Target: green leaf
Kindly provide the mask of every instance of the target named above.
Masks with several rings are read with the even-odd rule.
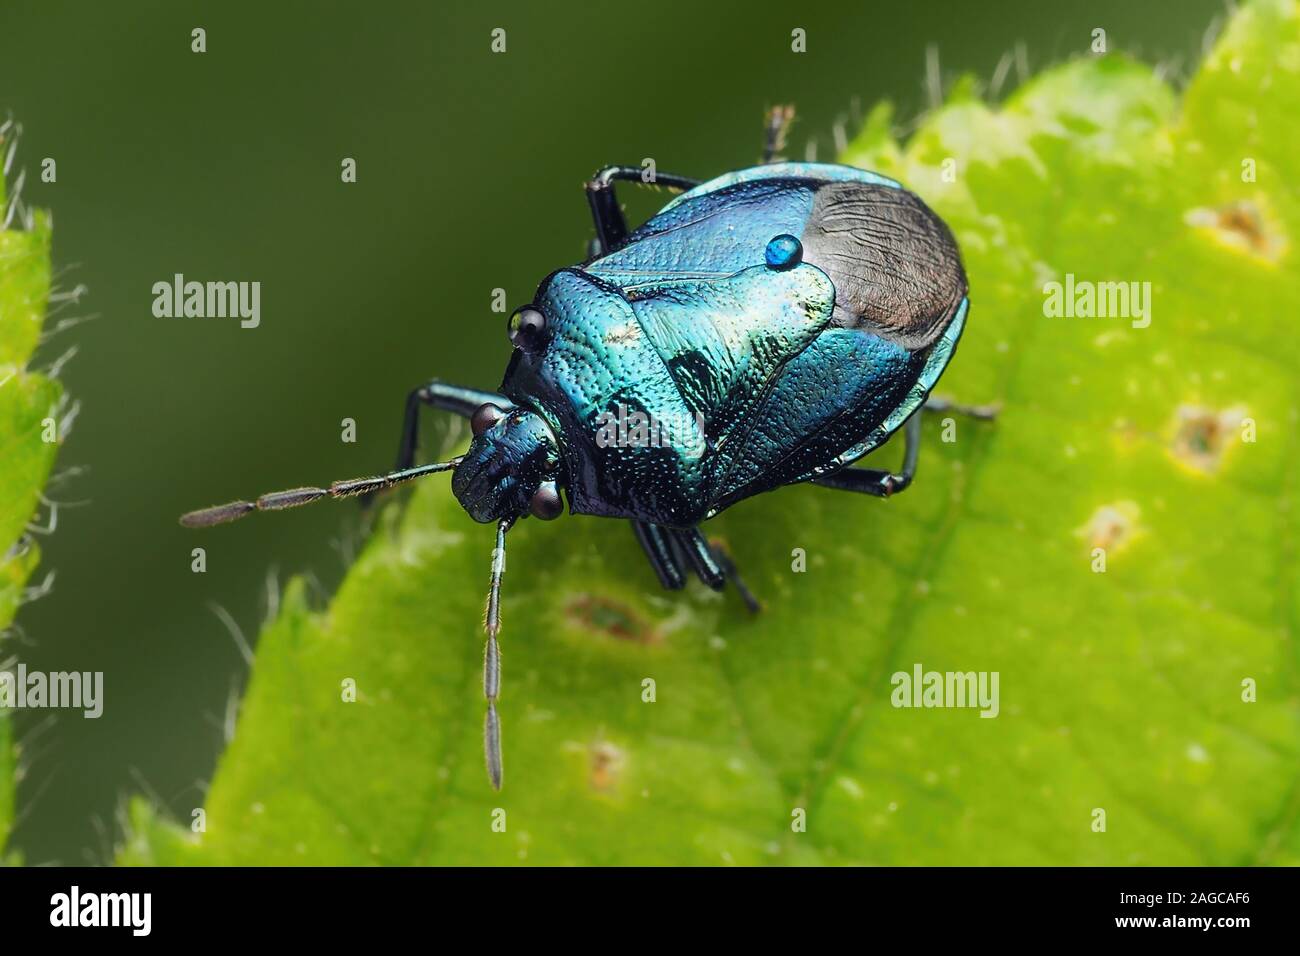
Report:
[[[1240,10],[1181,100],[1151,68],[1116,55],[1068,62],[1039,76],[997,107],[977,100],[971,84],[900,145],[881,106],[844,159],[903,179],[951,223],[965,253],[974,301],[967,333],[940,391],[965,401],[1003,404],[995,426],[956,421],[954,442],[929,418],[917,484],[889,502],[797,486],[742,503],[713,524],[768,607],[751,619],[733,594],[659,592],[626,524],[592,519],[526,522],[510,535],[503,638],[506,789],[490,791],[482,770],[479,631],[493,536],[461,513],[440,478],[423,483],[400,518],[390,511],[326,612],[312,611],[295,582],[262,639],[237,730],[209,791],[205,833],[178,829],[137,804],[124,862],[473,864],[848,863],[893,864],[1224,864],[1300,862],[1300,685],[1295,648],[1298,627],[1297,448],[1300,181],[1300,19],[1294,3],[1264,0]],[[893,674],[925,670],[999,673],[999,712],[892,707]],[[1082,281],[1151,283],[1151,319],[1047,317],[1044,286],[1070,274]],[[792,571],[794,548],[807,552],[807,572]],[[506,832],[492,830],[494,807],[506,810]],[[656,702],[642,702],[643,679],[655,680]],[[356,681],[357,702],[343,701],[344,680]]]
[[[18,228],[16,214],[10,229],[0,229],[0,670],[10,667],[3,636],[19,608],[27,582],[38,562],[39,550],[24,532],[37,507],[41,490],[53,465],[58,443],[43,441],[43,420],[56,416],[61,390],[58,383],[27,369],[27,363],[38,344],[50,288],[50,223],[47,215],[35,211],[27,228]],[[0,707],[0,862],[4,862],[4,849],[15,818],[14,788],[17,771],[16,748],[7,711]],[[0,222],[9,206],[3,177],[0,173]],[[0,133],[0,156],[9,148]]]

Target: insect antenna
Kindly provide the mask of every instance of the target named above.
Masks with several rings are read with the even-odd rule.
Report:
[[[505,569],[505,535],[515,522],[514,516],[500,519],[497,528],[489,591],[485,615],[485,628],[487,635],[484,656],[483,685],[487,703],[484,728],[484,752],[489,779],[494,789],[501,790],[503,770],[502,764],[500,724],[495,705],[499,694],[501,673],[500,654],[497,638],[500,630],[500,595],[502,575]]]
[[[236,520],[255,511],[276,511],[303,505],[326,498],[340,499],[380,491],[411,480],[435,473],[452,470],[461,462],[463,455],[447,461],[406,468],[381,475],[333,482],[328,488],[304,487],[267,493],[252,501],[235,501],[187,513],[179,519],[182,526],[194,528],[208,527]]]

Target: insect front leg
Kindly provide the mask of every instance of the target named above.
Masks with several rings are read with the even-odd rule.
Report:
[[[504,409],[512,408],[514,404],[504,397],[490,392],[455,385],[436,379],[411,391],[406,400],[401,436],[395,466],[396,471],[408,469],[414,464],[418,443],[420,410],[422,406],[428,406],[466,418],[471,417],[474,411],[483,404],[492,403]],[[368,506],[373,498],[373,492],[361,496],[362,506]]]
[[[505,397],[489,392],[455,385],[434,379],[427,384],[414,389],[407,396],[401,438],[396,464],[397,469],[408,468],[413,464],[418,443],[419,413],[422,406],[427,406],[452,413],[464,418],[469,418],[477,408],[486,403],[496,404],[505,411],[515,406]]]
[[[643,169],[639,167],[621,166],[609,166],[598,171],[585,187],[596,231],[595,255],[603,255],[620,247],[627,239],[628,227],[616,194],[614,185],[616,181],[642,182]],[[664,186],[681,191],[690,190],[701,183],[697,180],[666,173],[656,173],[652,185]]]

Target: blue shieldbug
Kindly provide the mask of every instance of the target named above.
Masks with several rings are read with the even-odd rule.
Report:
[[[188,513],[181,524],[200,528],[230,521],[256,510],[278,510],[319,500],[369,494],[434,472],[453,471],[452,490],[472,519],[497,526],[486,618],[485,749],[490,781],[499,789],[502,775],[498,716],[501,559],[508,530],[522,517],[557,518],[567,502],[570,513],[628,519],[663,588],[683,588],[687,567],[714,590],[730,578],[751,610],[758,608],[725,552],[705,538],[698,525],[738,501],[783,485],[804,482],[886,498],[909,487],[918,461],[920,410],[953,354],[968,313],[967,282],[950,229],[916,196],[889,178],[843,165],[772,161],[789,113],[774,113],[763,164],[702,182],[660,173],[655,182],[682,192],[641,227],[630,233],[614,191],[616,181],[641,181],[641,168],[605,167],[585,186],[597,233],[589,260],[546,276],[532,302],[510,315],[507,332],[514,350],[498,394],[433,381],[409,393],[395,471],[383,475],[279,492]],[[473,437],[466,454],[446,462],[415,465],[419,410],[426,405],[469,418]],[[901,428],[905,435],[904,462],[898,473],[850,466]],[[987,418],[991,409],[942,406]]]

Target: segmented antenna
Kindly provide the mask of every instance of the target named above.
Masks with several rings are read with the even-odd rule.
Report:
[[[304,505],[327,497],[337,499],[361,495],[386,489],[401,483],[435,473],[452,470],[462,461],[463,455],[445,462],[427,464],[391,472],[383,475],[334,482],[327,488],[305,487],[267,493],[252,501],[235,501],[187,513],[179,519],[182,526],[194,528],[208,527],[237,520],[254,511],[275,511]]]
[[[516,517],[500,518],[497,528],[489,591],[485,615],[485,628],[487,635],[484,656],[483,685],[487,704],[484,728],[484,750],[488,776],[494,789],[501,790],[503,774],[500,725],[495,705],[499,695],[501,674],[500,653],[497,639],[500,629],[500,595],[502,575],[505,569],[505,534],[515,523]]]

